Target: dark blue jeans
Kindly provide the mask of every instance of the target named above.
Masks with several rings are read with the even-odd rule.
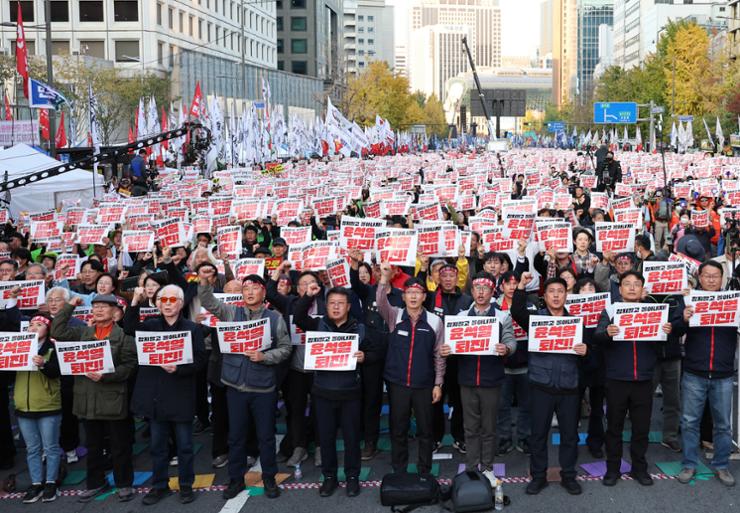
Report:
[[[169,438],[172,432],[174,435],[177,448],[179,485],[181,489],[185,486],[192,486],[194,479],[194,464],[192,422],[174,422],[151,420],[150,425],[151,434],[150,451],[152,459],[153,475],[152,480],[153,488],[162,489],[168,489]]]
[[[347,478],[358,478],[360,473],[361,461],[360,439],[362,412],[362,402],[361,398],[346,400],[332,400],[321,397],[314,396],[314,405],[321,443],[322,472],[325,478],[332,477],[337,477],[338,463],[336,445],[337,431],[341,426],[344,442],[344,460],[345,474]]]
[[[274,480],[277,473],[275,427],[275,412],[277,397],[277,391],[265,392],[242,392],[227,386],[227,400],[229,419],[229,475],[231,480],[244,482],[244,476],[247,469],[247,438],[250,419],[254,421],[259,446],[263,480],[268,479]]]

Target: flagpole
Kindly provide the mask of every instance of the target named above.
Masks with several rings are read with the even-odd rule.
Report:
[[[52,50],[51,27],[51,0],[44,0],[45,35],[46,39],[45,43],[46,49],[47,82],[49,87],[53,88],[53,71]],[[48,115],[49,121],[49,148],[50,156],[56,159],[56,148],[55,144],[56,130],[56,105],[53,109],[49,109]]]

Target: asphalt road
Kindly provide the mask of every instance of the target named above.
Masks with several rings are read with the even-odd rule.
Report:
[[[381,510],[378,487],[383,475],[390,471],[390,454],[384,451],[372,461],[362,463],[369,471],[360,496],[352,499],[346,497],[341,487],[331,498],[319,498],[318,491],[320,473],[310,457],[302,466],[303,478],[299,481],[290,476],[283,483],[281,498],[270,500],[261,495],[258,486],[228,503],[221,498],[221,490],[228,480],[226,469],[211,469],[210,443],[212,435],[209,431],[195,437],[196,444],[201,444],[196,456],[196,474],[215,474],[212,486],[196,492],[197,500],[190,505],[181,505],[174,494],[155,506],[143,507],[140,501],[148,486],[148,480],[137,490],[140,496],[128,503],[119,503],[114,495],[86,504],[77,503],[75,495],[84,488],[84,482],[63,486],[61,498],[50,504],[23,505],[20,498],[28,482],[23,449],[19,450],[16,467],[11,473],[15,473],[19,492],[12,494],[0,494],[0,511],[7,513],[35,510],[75,512],[125,513],[139,511],[184,513],[188,511],[236,513],[240,511],[277,512],[294,512],[315,511],[344,513],[351,507],[353,513],[375,512]],[[524,494],[528,472],[528,457],[515,451],[496,460],[505,465],[504,493],[511,498],[511,505],[505,510],[549,513],[602,512],[689,512],[710,510],[714,513],[737,512],[740,501],[740,487],[730,489],[723,487],[711,474],[687,486],[666,475],[656,464],[680,461],[680,454],[674,453],[658,444],[660,429],[660,399],[657,399],[653,422],[654,436],[648,454],[651,473],[656,477],[654,486],[645,488],[625,477],[614,489],[606,487],[579,466],[583,495],[571,497],[555,481],[537,497]],[[452,459],[438,459],[440,479],[449,479],[456,474],[464,458],[450,447],[444,447],[439,453],[452,455]],[[149,472],[150,461],[145,448],[135,459],[136,472]],[[595,461],[583,445],[579,454],[579,465]],[[550,446],[550,466],[557,467],[557,446]],[[70,472],[85,470],[85,458],[68,468]],[[730,468],[740,479],[740,463],[733,461]],[[418,510],[422,512],[441,511],[440,505]],[[142,436],[143,430],[137,430],[137,443],[146,443]],[[411,442],[411,462],[415,461],[415,443]],[[629,460],[629,445],[625,443],[625,459]],[[170,475],[177,476],[176,468],[170,467]],[[9,472],[2,472],[0,479],[5,480]],[[281,465],[280,472],[290,470]],[[587,426],[583,420],[582,431]]]

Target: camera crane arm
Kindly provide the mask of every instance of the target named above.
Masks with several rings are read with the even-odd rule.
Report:
[[[77,168],[115,159],[131,151],[153,146],[164,141],[184,136],[193,130],[201,129],[206,132],[206,141],[210,142],[211,136],[210,130],[200,123],[186,122],[182,127],[155,135],[126,145],[116,147],[75,161],[32,173],[0,183],[0,193],[62,174]]]
[[[463,47],[466,53],[472,73],[484,115],[488,124],[489,135],[495,140],[496,133],[494,125],[487,108],[484,95],[472,56],[467,40],[467,37],[463,36],[462,41]]]

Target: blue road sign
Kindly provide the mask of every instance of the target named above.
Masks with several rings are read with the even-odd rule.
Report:
[[[594,102],[594,124],[635,124],[637,121],[637,111],[638,113],[637,103],[633,102]]]
[[[683,116],[678,116],[679,121],[684,122],[689,122],[689,121],[693,122],[693,116],[691,115],[685,115]]]
[[[547,128],[548,132],[554,133],[565,130],[565,123],[562,121],[552,121],[547,123]]]

